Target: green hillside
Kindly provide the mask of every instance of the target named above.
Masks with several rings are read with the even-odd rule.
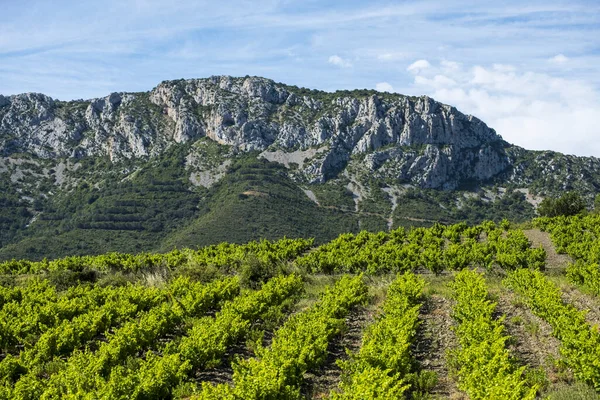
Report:
[[[227,241],[234,243],[247,242],[249,238],[274,240],[285,236],[293,238],[302,237],[311,237],[321,242],[332,239],[341,232],[356,232],[358,228],[357,217],[351,213],[317,206],[287,175],[284,166],[253,158],[235,162],[230,168],[227,175],[209,191],[202,200],[198,217],[167,237],[162,246],[166,250],[176,247],[195,247]]]

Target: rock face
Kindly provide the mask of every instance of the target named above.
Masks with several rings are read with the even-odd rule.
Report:
[[[370,173],[383,178],[426,188],[454,189],[464,182],[488,180],[506,171],[512,165],[506,151],[507,143],[477,118],[462,114],[453,107],[439,103],[428,97],[411,97],[363,91],[327,93],[291,87],[258,77],[234,78],[226,76],[216,76],[205,79],[165,81],[148,93],[115,93],[103,98],[86,101],[60,102],[41,94],[30,93],[0,98],[0,151],[5,157],[17,152],[29,153],[41,158],[79,158],[91,156],[108,156],[113,160],[154,157],[174,143],[191,143],[204,136],[242,152],[259,151],[290,153],[315,149],[294,174],[295,179],[310,183],[318,183],[336,177],[348,167],[349,162],[358,162]]]

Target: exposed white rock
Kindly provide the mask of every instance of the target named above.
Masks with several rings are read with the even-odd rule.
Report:
[[[518,191],[524,194],[525,196],[526,201],[532,205],[533,207],[537,209],[537,208],[544,198],[540,196],[533,195],[528,188],[520,188],[515,190]]]
[[[172,144],[193,142],[204,136],[242,152],[259,151],[264,158],[286,164],[295,163],[300,166],[294,177],[306,182],[319,183],[335,177],[344,171],[353,157],[364,157],[364,167],[375,175],[426,188],[454,189],[464,180],[488,180],[506,171],[510,164],[502,139],[491,129],[475,117],[463,115],[453,107],[439,103],[426,96],[415,98],[403,96],[382,97],[378,94],[352,96],[344,92],[337,94],[305,94],[267,79],[255,77],[235,78],[224,76],[163,82],[148,93],[113,93],[106,97],[83,102],[62,103],[40,94],[31,93],[8,97],[0,96],[0,152],[28,152],[42,158],[75,158],[105,155],[114,161],[129,158],[144,158],[156,156]],[[210,182],[210,178],[197,175],[192,181],[198,184]]]
[[[298,168],[303,168],[305,162],[309,160],[315,156],[318,152],[322,150],[326,150],[326,147],[318,149],[316,148],[312,148],[305,150],[300,150],[289,152],[285,152],[281,150],[270,151],[266,150],[259,154],[259,158],[261,157],[267,159],[268,161],[275,162],[282,164],[287,168],[290,168],[290,164],[297,164]]]
[[[308,189],[302,188],[303,191],[311,201],[313,201],[315,204],[320,205],[320,204],[314,192]]]
[[[224,177],[228,167],[231,165],[231,160],[227,160],[222,164],[221,164],[215,168],[202,171],[191,172],[189,179],[191,183],[195,186],[202,186],[206,188],[210,188],[221,179]]]

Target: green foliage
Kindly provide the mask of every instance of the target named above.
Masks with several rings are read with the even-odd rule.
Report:
[[[49,272],[51,277],[56,274],[55,280],[63,281],[68,278],[83,280],[93,271],[106,272],[127,272],[150,271],[160,269],[175,270],[181,268],[187,268],[189,273],[194,269],[204,270],[212,266],[222,272],[229,273],[238,271],[243,264],[252,261],[273,268],[273,264],[284,262],[294,258],[311,247],[313,240],[284,238],[275,242],[265,240],[238,245],[225,242],[217,245],[208,246],[195,251],[190,249],[176,250],[164,254],[150,253],[129,254],[119,253],[110,253],[97,256],[75,256],[49,261],[45,259],[38,262],[34,262],[27,260],[13,260],[0,263],[0,274],[13,274],[40,273]],[[64,271],[81,273],[72,277],[68,272],[63,278],[59,273]]]
[[[49,272],[47,278],[58,290],[63,290],[69,287],[74,286],[86,282],[94,282],[97,280],[98,276],[97,272],[93,270],[89,269],[84,269],[80,271],[62,270],[57,270]]]
[[[425,284],[423,279],[411,273],[399,275],[389,287],[386,300],[383,307],[383,313],[377,322],[369,326],[364,334],[360,350],[355,354],[351,355],[351,361],[339,363],[345,376],[339,386],[339,391],[332,391],[330,398],[342,400],[361,399],[404,399],[409,391],[415,391],[414,380],[419,376],[415,373],[415,361],[412,355],[412,349],[419,324],[419,310]]]
[[[346,182],[342,180],[331,180],[323,184],[310,185],[308,188],[314,192],[321,206],[326,207],[334,207],[346,211],[354,211],[355,207],[355,204],[352,192],[346,188]]]
[[[230,167],[226,176],[209,190],[200,210],[200,216],[166,238],[162,247],[166,250],[174,247],[207,245],[224,241],[235,243],[243,243],[249,240],[262,238],[274,240],[283,237],[312,237],[320,243],[330,240],[342,232],[352,232],[357,230],[358,224],[356,217],[338,210],[318,206],[288,177],[284,167],[278,164],[249,157],[235,161]]]
[[[202,390],[196,398],[201,399],[296,399],[300,396],[299,392],[304,373],[317,367],[325,361],[328,344],[332,337],[339,333],[346,315],[352,307],[366,300],[367,288],[360,276],[352,278],[345,275],[333,287],[327,290],[320,301],[308,310],[290,317],[276,333],[270,348],[261,348],[257,349],[258,357],[245,360],[240,360],[233,364],[234,373],[233,378],[235,386],[223,385],[214,386],[206,383],[202,385]]]
[[[68,397],[160,399],[197,393],[200,398],[298,398],[305,374],[324,364],[331,339],[342,331],[344,320],[350,308],[366,299],[366,286],[361,277],[344,277],[312,307],[287,317],[304,285],[297,275],[275,276],[282,271],[299,269],[314,272],[338,273],[342,272],[379,274],[402,272],[391,285],[379,319],[365,331],[361,348],[342,364],[344,377],[339,389],[331,393],[332,398],[423,398],[435,383],[435,376],[419,369],[412,356],[424,281],[409,271],[427,269],[435,273],[472,266],[507,270],[542,269],[546,256],[542,249],[533,249],[521,230],[513,229],[508,221],[488,221],[476,226],[435,224],[429,228],[396,229],[390,232],[345,234],[329,243],[312,249],[313,241],[301,239],[252,242],[243,245],[223,243],[194,250],[185,249],[163,254],[142,253],[136,254],[111,253],[98,256],[78,256],[39,261],[15,260],[0,264],[0,271],[8,275],[10,285],[0,287],[0,343],[5,355],[0,362],[0,398],[47,399]],[[460,386],[474,398],[529,398],[543,381],[517,367],[506,349],[507,338],[501,320],[493,317],[496,305],[490,301],[482,276],[469,270],[458,273],[453,288],[458,302],[454,310],[460,347],[452,354]],[[561,328],[554,331],[563,342],[562,355],[581,380],[596,385],[598,367],[593,362],[598,332],[574,317],[569,321],[557,317]],[[563,246],[587,261],[593,260],[597,215],[537,219],[538,225],[556,230]],[[221,364],[233,347],[252,338],[256,358],[233,361],[235,386],[205,384],[194,390],[194,375]],[[287,318],[286,323],[278,330],[269,349],[256,340],[264,329],[272,330]],[[541,291],[539,283],[524,282],[521,286],[532,286]],[[223,274],[238,273],[234,278],[217,279]],[[569,309],[551,311],[570,316]],[[570,231],[578,232],[573,239],[567,238]],[[585,265],[575,263],[580,274]],[[582,351],[590,354],[577,357]]]
[[[9,243],[16,236],[18,232],[24,229],[32,218],[32,214],[29,209],[27,202],[23,201],[20,194],[15,189],[15,185],[11,182],[9,173],[0,173],[0,248]]]
[[[146,311],[142,311],[136,320],[128,320],[112,333],[108,335],[106,342],[101,342],[95,352],[90,349],[76,350],[66,362],[54,359],[58,364],[57,371],[44,380],[39,379],[50,371],[44,371],[44,362],[64,352],[69,353],[81,343],[112,325],[115,321],[97,320],[93,318],[80,320],[64,332],[56,331],[52,336],[48,335],[38,342],[31,352],[22,353],[22,364],[28,368],[28,372],[15,383],[13,395],[17,398],[61,398],[68,393],[77,393],[81,395],[93,391],[100,378],[109,376],[139,351],[146,349],[180,325],[185,318],[196,317],[205,313],[237,295],[239,291],[239,282],[237,278],[228,278],[205,285],[181,278],[172,282],[165,293],[171,301],[163,301]],[[119,302],[113,318],[122,320],[127,318],[127,313],[136,310],[126,302]],[[93,332],[88,331],[89,327],[96,328]],[[177,369],[176,376],[183,370]],[[103,309],[105,314],[109,309]]]
[[[259,320],[267,320],[278,317],[281,312],[287,310],[301,292],[303,287],[302,281],[298,276],[291,275],[286,277],[282,276],[274,278],[265,284],[259,291],[245,293],[224,304],[221,310],[212,317],[206,317],[196,320],[182,339],[171,343],[165,348],[163,357],[153,355],[145,360],[129,359],[126,365],[113,368],[107,380],[99,383],[95,394],[100,398],[121,399],[157,399],[170,398],[174,389],[188,377],[205,368],[218,365],[229,348],[247,336],[254,324]]]
[[[191,190],[185,169],[186,147],[173,145],[160,160],[125,160],[113,164],[106,158],[85,158],[80,161],[73,177],[84,182],[68,190],[51,187],[47,189],[57,194],[38,199],[36,207],[39,214],[26,230],[22,229],[13,235],[9,245],[0,249],[0,260],[18,257],[33,259],[50,258],[76,254],[97,254],[110,251],[137,252],[154,249],[165,235],[179,228],[190,220],[198,216],[201,194]],[[91,186],[86,182],[99,183]]]
[[[408,231],[402,228],[389,232],[370,233],[363,231],[356,235],[344,234],[332,241],[297,259],[295,264],[309,272],[340,273],[350,273],[365,272],[371,274],[396,273],[424,268],[437,274],[448,269],[459,270],[471,265],[489,268],[497,265],[505,269],[525,268],[544,269],[546,254],[543,248],[530,248],[530,243],[521,230],[510,230],[506,232],[490,221],[479,226],[470,228],[465,223],[447,226],[436,224],[429,228],[414,228]],[[482,232],[486,232],[486,240],[478,240]]]
[[[25,349],[21,351],[18,360],[8,357],[1,362],[2,367],[17,363],[19,374],[14,366],[9,368],[14,369],[10,376],[2,374],[3,378],[13,382],[21,375],[29,371],[35,371],[38,366],[50,361],[55,357],[69,355],[72,351],[111,327],[129,320],[139,313],[157,305],[166,299],[164,293],[155,289],[131,285],[127,287],[111,288],[100,288],[96,289],[104,299],[102,304],[92,304],[87,311],[69,320],[64,320],[55,326],[47,328],[37,339],[34,343],[26,344]]]
[[[526,183],[531,193],[536,194],[543,194],[553,197],[559,197],[567,191],[576,191],[587,199],[592,200],[599,186],[596,172],[598,167],[597,160],[567,155],[552,151],[535,151],[527,150],[514,146],[504,148],[514,164],[512,171],[519,171],[521,182]]]
[[[594,212],[599,213],[600,213],[600,194],[597,194],[594,199]]]
[[[477,272],[466,269],[456,274],[451,286],[456,303],[453,309],[453,317],[458,323],[455,330],[459,343],[459,348],[452,351],[449,356],[450,360],[456,371],[459,388],[467,393],[471,399],[535,399],[538,388],[527,381],[524,375],[525,367],[518,367],[506,347],[506,342],[511,338],[504,334],[503,319],[494,319],[496,304],[488,299],[489,295],[483,276]]]
[[[585,203],[582,197],[577,192],[568,192],[560,197],[555,199],[548,197],[541,202],[538,208],[538,212],[541,217],[571,216],[578,214],[585,210]]]
[[[18,192],[7,173],[0,174],[0,261],[15,258],[36,260],[74,255],[87,255],[115,252],[137,253],[145,251],[169,251],[177,247],[198,247],[226,241],[239,243],[266,238],[271,240],[283,237],[314,237],[318,243],[328,241],[343,232],[386,230],[392,202],[381,188],[385,183],[372,177],[363,181],[367,192],[361,202],[357,214],[352,194],[346,189],[344,177],[326,183],[309,185],[322,203],[319,207],[303,193],[298,184],[289,178],[289,171],[279,164],[256,159],[257,152],[233,156],[229,148],[205,139],[191,145],[173,145],[157,158],[124,159],[113,163],[108,157],[84,157],[71,164],[64,187],[56,187],[57,171],[34,179],[32,193]],[[430,226],[435,221],[449,224],[464,221],[477,224],[486,219],[521,221],[534,215],[534,210],[519,191],[510,191],[494,200],[484,202],[482,191],[472,198],[463,192],[414,189],[401,196],[393,215],[394,228],[401,226]],[[223,179],[209,189],[193,186],[189,180],[191,172],[188,154],[195,155],[207,169],[221,164],[226,160],[233,161]],[[36,159],[31,168],[51,169],[47,161]],[[141,104],[131,106],[142,111],[146,100],[135,97]]]
[[[534,224],[541,229],[550,233],[553,242],[558,252],[570,255],[575,261],[568,266],[566,273],[570,281],[589,290],[596,295],[600,295],[600,214],[592,214],[584,216],[578,215],[567,217],[562,216],[551,218],[546,217],[534,219]]]
[[[535,217],[535,212],[533,206],[527,202],[524,194],[515,190],[509,190],[493,199],[485,199],[486,194],[482,192],[444,191],[428,189],[410,189],[398,198],[398,205],[393,214],[395,227],[401,224],[407,226],[429,226],[436,221],[445,224],[453,224],[461,222],[465,222],[471,225],[479,224],[486,220],[491,220],[497,222],[507,219],[514,222],[523,222]]]
[[[64,292],[58,293],[53,285],[46,280],[41,280],[36,278],[29,281],[25,287],[10,289],[6,302],[0,311],[0,347],[4,349],[21,344],[34,342],[40,334],[64,321],[69,320],[84,313],[89,309],[102,305],[111,289],[100,289],[85,285],[71,288]]]
[[[597,327],[591,327],[586,321],[584,312],[579,311],[571,305],[563,303],[559,288],[538,271],[525,270],[512,271],[505,280],[505,284],[519,294],[534,313],[551,325],[553,329],[553,335],[561,341],[560,352],[562,356],[562,360],[573,372],[576,378],[593,386],[596,390],[600,390],[600,333]]]

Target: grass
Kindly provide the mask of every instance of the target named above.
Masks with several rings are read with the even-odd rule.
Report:
[[[562,384],[557,388],[548,393],[546,399],[551,400],[596,400],[600,398],[600,396],[590,386],[580,383],[575,383],[570,385]]]
[[[540,327],[538,323],[534,321],[528,321],[524,323],[524,328],[526,332],[533,336],[538,336],[540,332]]]
[[[296,310],[301,311],[308,308],[318,301],[320,294],[324,292],[325,287],[332,285],[337,280],[338,276],[333,275],[317,274],[306,276],[305,294],[296,305]]]
[[[439,295],[445,298],[452,298],[452,290],[448,285],[453,279],[453,273],[445,273],[440,275],[430,274],[425,274],[421,275],[427,283],[423,293],[427,296]]]

